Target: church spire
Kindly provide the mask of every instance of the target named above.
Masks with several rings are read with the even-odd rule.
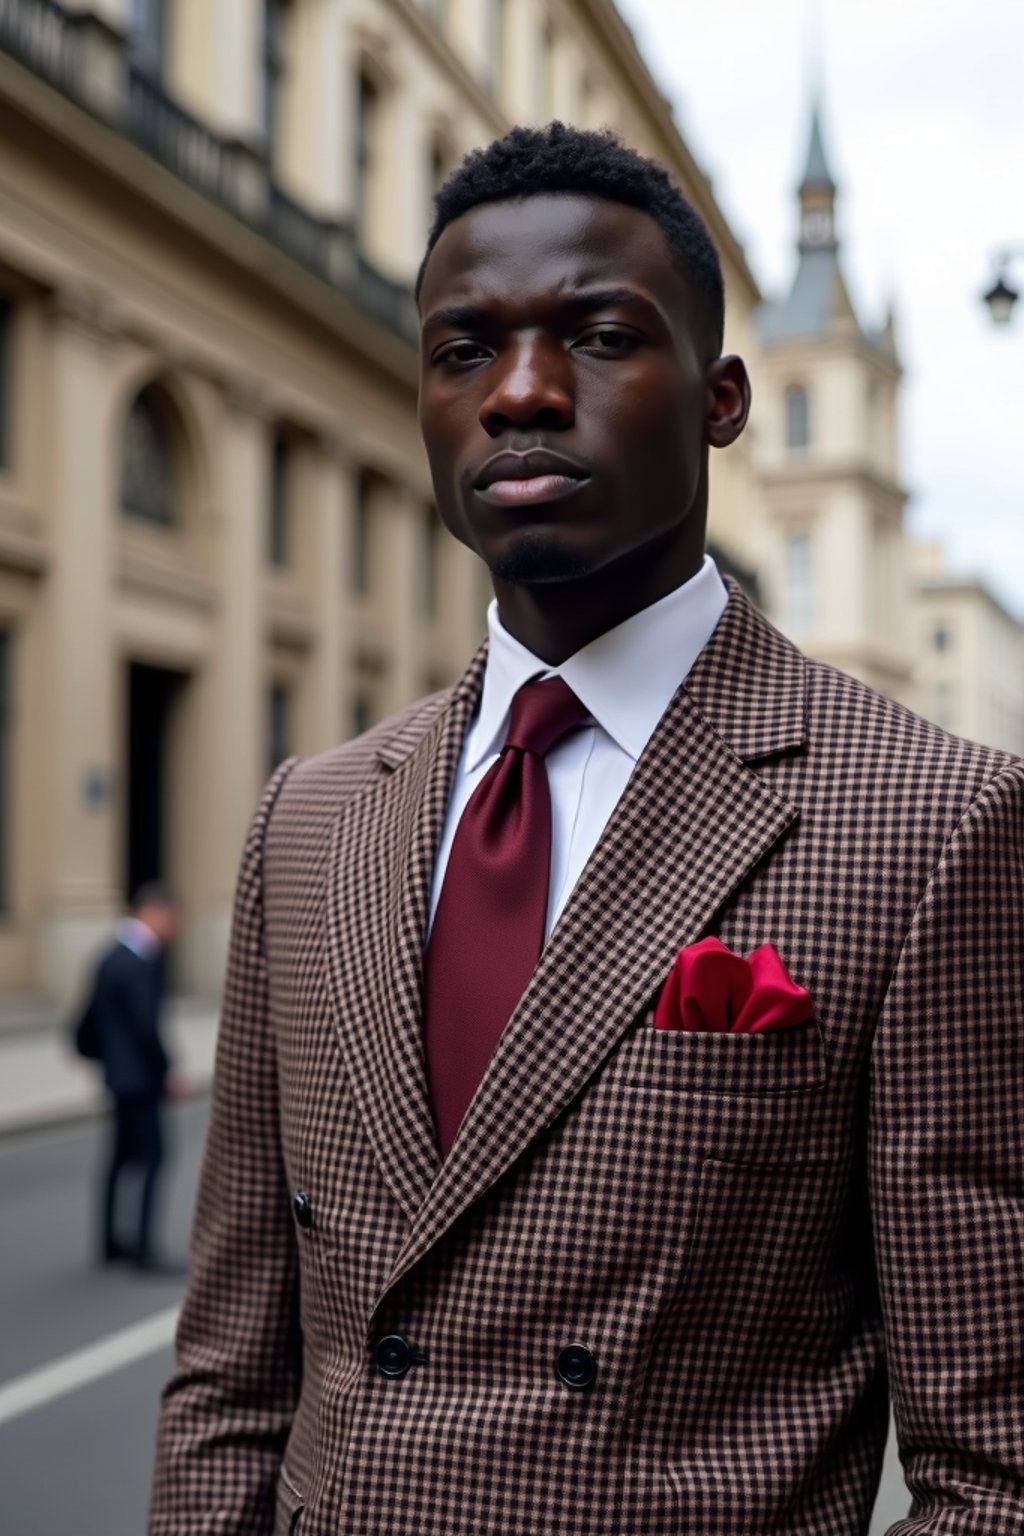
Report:
[[[799,190],[801,217],[800,249],[837,248],[835,226],[835,204],[837,188],[831,174],[825,152],[821,124],[820,104],[816,100],[812,109],[810,139],[806,166]]]

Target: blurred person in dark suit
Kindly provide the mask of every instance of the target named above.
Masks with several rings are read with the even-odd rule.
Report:
[[[111,1148],[101,1193],[102,1227],[100,1256],[104,1263],[126,1258],[139,1268],[167,1274],[181,1269],[155,1251],[152,1239],[155,1194],[165,1151],[161,1109],[162,1101],[183,1091],[183,1081],[174,1074],[160,1034],[159,1021],[164,986],[165,952],[177,932],[180,914],[173,894],[162,885],[149,882],[136,893],[130,914],[118,926],[115,942],[99,962],[86,1012],[113,1105]],[[133,1236],[126,1242],[118,1216],[123,1173],[130,1167],[141,1175],[138,1215]]]

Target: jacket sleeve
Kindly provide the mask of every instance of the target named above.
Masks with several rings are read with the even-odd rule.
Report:
[[[915,915],[890,986],[872,1049],[869,1165],[874,1232],[900,1457],[913,1500],[910,1516],[891,1527],[888,1536],[1024,1536],[1024,889],[1024,764],[1014,763],[982,788],[947,845]]]
[[[149,1524],[150,1536],[196,1536],[216,1530],[220,1536],[263,1536],[273,1528],[276,1481],[299,1391],[302,1358],[297,1306],[297,1258],[279,1135],[275,1055],[269,1021],[267,960],[263,940],[262,864],[266,830],[277,795],[295,759],[282,764],[269,783],[249,829],[237,886],[213,1086],[211,1114],[192,1235],[190,1278],[176,1337],[176,1369],[163,1394]]]

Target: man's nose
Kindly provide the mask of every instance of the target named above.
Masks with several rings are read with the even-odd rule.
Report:
[[[574,424],[574,399],[571,362],[560,344],[535,338],[509,350],[499,367],[498,375],[480,410],[480,421],[489,434],[497,436],[513,427],[533,426],[559,430]]]

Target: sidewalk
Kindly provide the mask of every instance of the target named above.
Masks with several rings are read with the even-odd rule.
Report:
[[[105,1112],[107,1106],[96,1067],[76,1057],[68,1040],[66,1023],[35,999],[18,999],[16,1016],[13,1006],[0,1010],[7,1016],[0,1019],[0,1136],[72,1122]],[[163,1017],[163,1035],[176,1069],[185,1075],[193,1092],[207,1091],[212,1075],[218,1013],[217,1004],[197,997],[173,996],[166,1001]]]

